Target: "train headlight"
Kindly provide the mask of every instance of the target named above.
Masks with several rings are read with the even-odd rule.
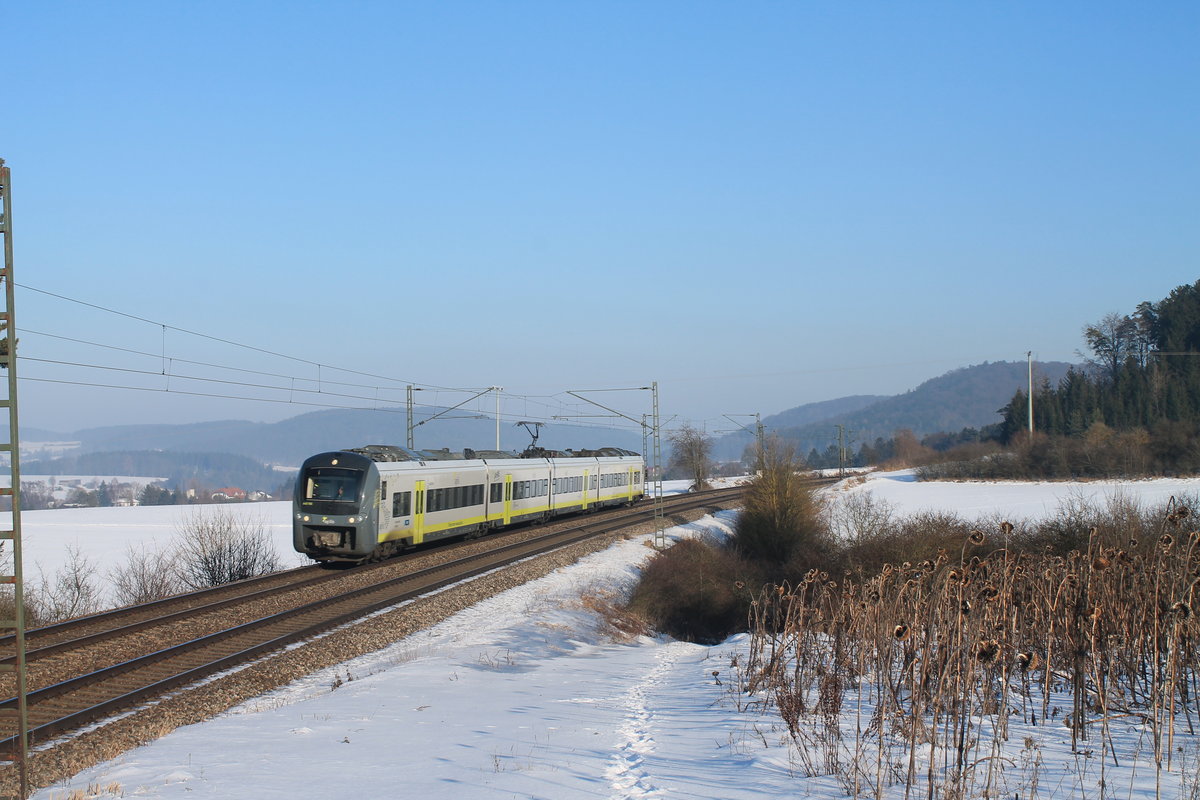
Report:
[[[308,522],[310,521],[310,517],[306,515],[302,517],[304,522]]]
[[[357,520],[353,517],[351,517],[348,519],[348,523],[350,524],[354,524],[356,521]]]

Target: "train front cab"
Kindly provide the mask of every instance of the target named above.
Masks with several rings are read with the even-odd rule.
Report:
[[[316,455],[305,461],[298,476],[294,501],[293,536],[294,549],[320,561],[360,561],[370,556],[376,547],[377,509],[380,486],[378,470],[370,459],[358,454],[338,451]]]

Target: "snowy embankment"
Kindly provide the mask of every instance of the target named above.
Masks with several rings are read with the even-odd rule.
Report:
[[[728,689],[735,676],[730,659],[746,647],[742,636],[712,648],[648,637],[616,642],[590,598],[605,598],[626,590],[649,552],[643,540],[628,540],[536,581],[500,594],[430,629],[376,653],[312,675],[206,722],[181,729],[34,796],[48,800],[82,789],[84,796],[189,797],[396,797],[663,798],[843,797],[848,787],[835,775],[809,778],[776,717],[743,707]],[[1071,753],[1067,728],[1038,726],[1014,740],[1030,762],[1034,785],[1015,786],[1006,796],[1093,797],[1101,779],[1127,797],[1154,797],[1154,769],[1145,739],[1132,732],[1116,744],[1132,757],[1103,773],[1093,756]],[[894,473],[832,490],[831,494],[873,491],[903,512],[932,508],[986,516],[1035,517],[1080,492],[1111,492],[1116,486],[1097,484],[921,484]],[[1155,500],[1200,491],[1200,480],[1122,484],[1120,490]],[[726,512],[670,531],[672,538],[729,531],[735,514]],[[1195,741],[1190,736],[1177,755],[1195,764]],[[1185,788],[1175,776],[1163,796],[1178,796]],[[857,723],[852,712],[842,721],[852,740]],[[968,493],[974,498],[966,510],[956,504]]]

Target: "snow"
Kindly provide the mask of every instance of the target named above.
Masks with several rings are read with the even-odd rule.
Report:
[[[66,565],[71,550],[77,551],[87,559],[96,575],[104,576],[127,561],[130,552],[152,553],[172,547],[180,531],[186,528],[189,515],[196,513],[210,514],[225,511],[262,526],[286,566],[294,566],[309,561],[292,550],[291,502],[270,502],[220,505],[81,508],[23,511],[21,515],[25,578],[34,582],[50,578]]]
[[[1104,506],[1110,498],[1123,497],[1136,499],[1148,506],[1166,503],[1172,496],[1182,498],[1200,496],[1200,478],[1178,478],[1131,481],[1076,481],[1004,482],[996,481],[926,482],[918,481],[912,469],[876,473],[840,482],[829,494],[835,502],[838,497],[867,491],[875,498],[889,504],[902,516],[928,510],[952,511],[965,519],[994,518],[1033,520],[1053,515],[1063,504],[1085,500]]]
[[[378,652],[308,676],[200,724],[188,726],[34,795],[41,800],[66,797],[76,789],[86,797],[192,798],[341,797],[571,798],[658,798],[845,797],[848,781],[837,773],[805,777],[805,758],[791,745],[780,721],[729,690],[737,677],[730,658],[746,649],[745,636],[711,647],[649,637],[620,641],[580,597],[617,595],[630,587],[649,552],[645,538],[624,541],[531,583],[512,589]],[[1113,727],[1114,742],[1130,757],[1100,773],[1100,758],[1070,752],[1069,731],[1060,725],[1024,729],[1015,727],[1002,757],[995,758],[1006,797],[1094,797],[1102,779],[1122,797],[1155,797],[1155,776],[1148,735],[1133,725]],[[870,490],[905,512],[924,508],[1018,515],[1052,512],[1059,497],[1122,490],[1153,499],[1200,490],[1200,479],[1122,484],[923,484],[902,473],[886,473],[834,488],[831,497]],[[137,518],[144,527],[111,536],[155,541],[173,521],[168,515],[155,523],[137,515],[154,509],[107,509],[106,526]],[[1178,756],[1193,767],[1166,776],[1162,797],[1191,792],[1180,774],[1196,774],[1196,737],[1177,737]],[[672,538],[729,532],[736,514],[725,511],[667,532]],[[854,741],[856,698],[849,693],[842,723]],[[903,787],[892,786],[884,796],[903,797]]]

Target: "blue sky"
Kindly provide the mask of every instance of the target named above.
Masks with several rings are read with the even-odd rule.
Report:
[[[728,429],[723,413],[764,413],[854,393],[899,393],[950,369],[991,360],[1075,360],[1084,324],[1196,281],[1200,200],[1200,7],[1193,3],[720,3],[0,2],[6,74],[0,152],[13,171],[17,283],[149,319],[143,323],[28,290],[17,291],[24,377],[77,381],[22,383],[23,423],[65,431],[102,424],[286,418],[311,407],[180,394],[251,394],[249,372],[220,385],[47,363],[54,360],[173,372],[187,359],[324,383],[340,367],[371,374],[354,393],[394,399],[405,382],[447,387],[506,387],[506,414],[558,415],[563,390],[660,384],[663,414]],[[650,408],[644,392],[603,398],[636,416]],[[203,333],[294,358],[289,360],[180,333],[175,328]],[[81,346],[45,335],[86,339],[159,357]],[[88,388],[77,383],[133,385],[172,392]],[[469,396],[431,391],[445,405]]]

